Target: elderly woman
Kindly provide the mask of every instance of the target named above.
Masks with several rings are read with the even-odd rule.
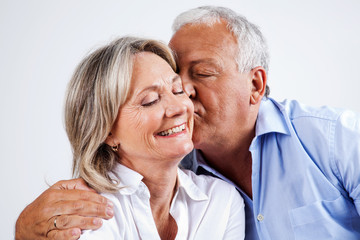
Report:
[[[198,176],[191,172],[178,169],[178,165],[181,159],[192,150],[193,104],[183,91],[180,77],[175,73],[176,67],[173,57],[167,46],[157,41],[128,37],[123,37],[97,50],[84,59],[77,68],[68,86],[65,109],[66,129],[73,151],[73,163],[74,175],[80,176],[92,187],[114,202],[114,218],[105,221],[101,229],[83,232],[82,239],[244,239],[244,204],[240,196],[232,186],[220,180],[205,176]]]

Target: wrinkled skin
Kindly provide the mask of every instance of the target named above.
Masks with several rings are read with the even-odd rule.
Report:
[[[78,239],[81,233],[80,229],[96,229],[100,227],[102,223],[101,218],[108,219],[113,216],[113,204],[104,197],[96,193],[93,189],[89,188],[85,182],[81,179],[72,179],[74,180],[59,181],[44,192],[35,200],[24,209],[20,215],[16,223],[15,240],[31,240],[35,239],[39,240],[48,239]],[[55,216],[56,220],[57,229],[55,229],[54,224]]]
[[[244,190],[250,197],[252,196],[251,175],[252,160],[249,149],[251,142],[255,135],[255,126],[261,100],[265,92],[266,80],[266,73],[263,67],[257,66],[247,71],[239,72],[236,60],[239,54],[238,44],[236,38],[227,28],[226,22],[222,20],[210,26],[205,24],[188,24],[183,26],[175,33],[170,41],[169,45],[175,53],[177,64],[179,68],[178,72],[183,81],[184,88],[194,104],[194,127],[193,140],[195,148],[200,150],[210,165]]]
[[[252,195],[251,184],[251,159],[247,153],[255,131],[255,123],[261,99],[264,94],[266,82],[266,74],[264,69],[260,66],[244,73],[238,73],[235,58],[237,51],[235,38],[227,30],[225,25],[222,21],[211,28],[201,25],[190,27],[184,26],[174,35],[170,42],[170,46],[176,53],[180,77],[182,78],[185,92],[189,95],[194,105],[194,126],[193,139],[195,147],[202,150],[214,168],[221,172],[239,186],[250,196]],[[17,222],[16,231],[16,239],[78,239],[78,234],[71,238],[71,231],[78,231],[82,229],[97,229],[100,225],[91,224],[93,216],[109,218],[105,213],[106,205],[102,201],[91,202],[101,197],[92,192],[91,201],[82,199],[85,191],[63,190],[54,191],[61,188],[55,186],[46,191],[23,211]],[[68,224],[63,226],[63,230],[52,230],[55,215],[67,214]],[[86,210],[77,208],[77,200],[92,207]],[[62,183],[65,189],[73,187],[75,179]],[[80,216],[91,216],[86,218]]]

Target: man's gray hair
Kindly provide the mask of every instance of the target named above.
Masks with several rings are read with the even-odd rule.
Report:
[[[269,57],[267,44],[264,37],[256,25],[250,23],[247,19],[228,8],[211,6],[201,6],[203,7],[194,8],[180,14],[174,21],[172,28],[174,33],[175,33],[183,26],[187,24],[206,24],[210,26],[217,22],[224,20],[227,22],[227,27],[232,34],[237,38],[238,48],[238,56],[236,60],[239,72],[244,72],[249,71],[257,66],[261,66],[268,72]],[[266,86],[265,96],[268,96],[270,87]]]

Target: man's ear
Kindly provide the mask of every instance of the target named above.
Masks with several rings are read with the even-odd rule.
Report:
[[[262,98],[265,93],[266,87],[267,78],[265,69],[263,67],[259,66],[260,67],[256,67],[251,70],[250,73],[252,77],[252,89],[250,99],[250,103],[254,105],[258,103]]]

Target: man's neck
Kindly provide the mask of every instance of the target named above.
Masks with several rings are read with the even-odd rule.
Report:
[[[252,199],[252,185],[251,181],[252,167],[252,162],[251,153],[249,149],[251,142],[254,136],[252,134],[247,140],[241,141],[243,142],[236,147],[223,149],[225,148],[218,149],[214,148],[200,150],[202,153],[206,162],[213,168],[224,176],[230,180],[246,193]]]

